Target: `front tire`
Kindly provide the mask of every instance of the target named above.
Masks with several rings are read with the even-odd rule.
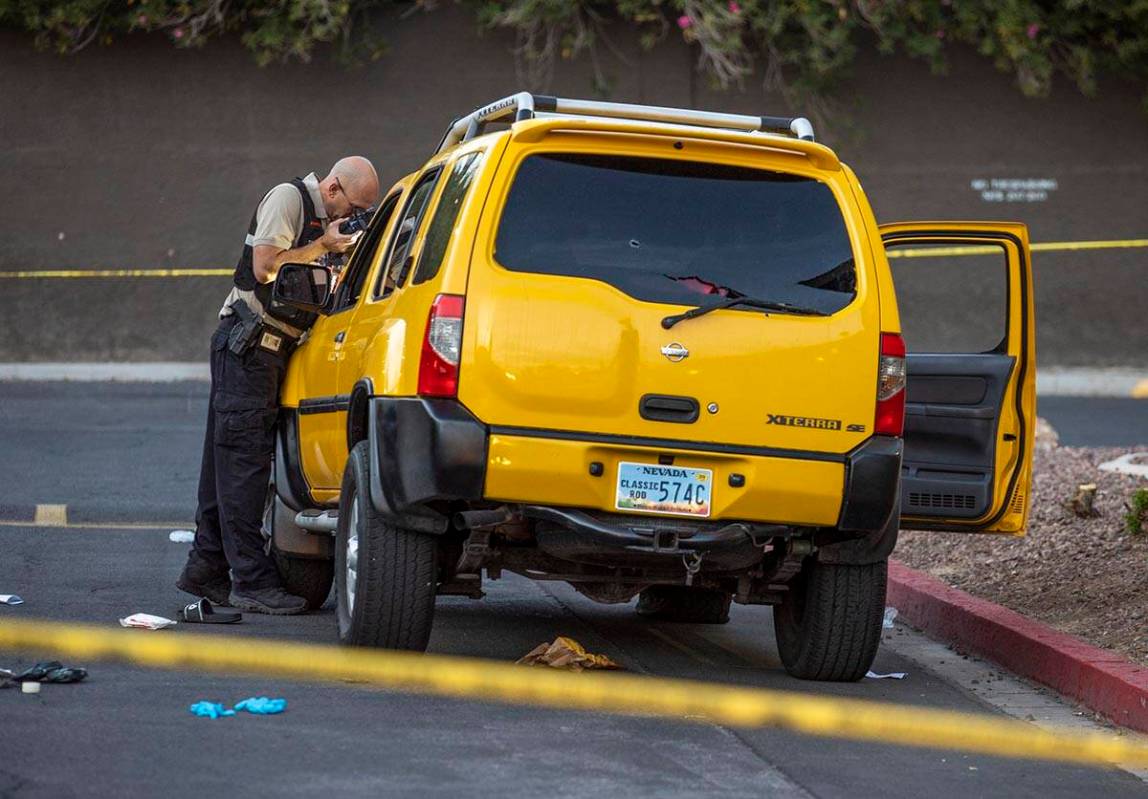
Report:
[[[349,645],[425,651],[432,628],[437,576],[437,540],[431,536],[392,525],[376,512],[370,498],[370,469],[369,442],[361,441],[350,452],[342,483],[335,560],[338,629],[340,642]]]
[[[814,558],[809,560],[781,603],[774,607],[775,634],[782,662],[787,672],[796,678],[823,681],[856,681],[865,676],[871,666],[880,643],[886,594],[887,559],[864,565],[821,563]]]

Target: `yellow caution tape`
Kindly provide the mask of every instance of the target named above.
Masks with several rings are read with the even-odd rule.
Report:
[[[1069,251],[1148,247],[1148,238],[1127,240],[1077,241],[1036,243],[1030,244],[1030,250],[1034,252]],[[1002,252],[1001,248],[994,245],[974,245],[970,246],[892,249],[887,251],[887,258],[937,257],[948,256],[982,255]]]
[[[182,268],[158,269],[53,270],[0,271],[0,279],[35,279],[68,278],[78,279],[131,278],[214,277],[233,276],[234,269],[214,268]],[[1035,252],[1091,250],[1148,247],[1148,239],[1132,239],[1128,240],[1108,240],[1035,243],[1030,245],[1030,249]],[[973,246],[893,249],[887,252],[888,258],[931,257],[992,254],[1001,250],[993,245],[977,245]]]
[[[809,735],[923,747],[954,749],[1005,757],[1032,758],[1094,764],[1148,765],[1148,745],[1110,733],[1050,733],[1023,722],[966,713],[681,680],[596,672],[575,673],[466,658],[190,634],[151,634],[53,622],[4,620],[0,624],[0,648],[49,652],[84,661],[99,659],[123,660],[148,667],[235,673],[305,680],[360,683],[402,691],[457,698],[564,709],[622,713],[742,727],[773,727]]]
[[[173,268],[171,269],[118,269],[96,270],[30,270],[5,272],[0,270],[0,279],[61,278],[125,278],[148,277],[158,278],[179,277],[205,277],[228,276],[235,274],[233,269],[191,268]]]

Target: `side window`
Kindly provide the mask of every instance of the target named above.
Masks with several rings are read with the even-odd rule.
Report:
[[[392,236],[384,268],[380,270],[379,278],[374,291],[375,296],[386,296],[397,287],[402,285],[410,268],[410,252],[413,246],[418,228],[427,204],[442,171],[440,166],[427,173],[420,179],[411,192],[402,216]]]
[[[338,292],[333,305],[332,314],[354,306],[361,294],[363,286],[382,241],[382,236],[393,213],[401,193],[396,192],[385,199],[376,213],[370,225],[357,245],[345,270],[345,274],[339,285]]]
[[[434,215],[429,223],[422,250],[412,283],[419,284],[431,279],[437,275],[453,233],[456,220],[480,164],[482,153],[475,152],[464,156],[456,162],[446,182]]]
[[[953,353],[984,353],[998,351],[1007,344],[1008,308],[1008,263],[1005,251],[997,245],[904,244],[899,246],[891,242],[886,247],[893,276],[904,341],[909,352]]]

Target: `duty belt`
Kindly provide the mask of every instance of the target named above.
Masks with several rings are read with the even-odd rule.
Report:
[[[250,308],[241,297],[229,306],[236,317],[236,323],[229,333],[228,345],[230,350],[237,355],[242,355],[254,347],[276,355],[288,355],[298,341],[278,328],[262,321]]]

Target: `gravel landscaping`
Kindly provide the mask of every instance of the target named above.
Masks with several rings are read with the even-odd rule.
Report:
[[[908,565],[931,574],[964,591],[995,602],[1097,645],[1120,653],[1141,664],[1148,665],[1148,531],[1135,536],[1124,531],[1126,506],[1136,488],[1148,488],[1148,478],[1098,470],[1101,464],[1128,453],[1148,451],[1148,446],[1133,448],[1079,448],[1057,447],[1047,440],[1035,452],[1032,501],[1026,537],[987,534],[969,534],[903,531],[893,557]],[[1080,484],[1097,485],[1093,518],[1080,518],[1068,507]]]

